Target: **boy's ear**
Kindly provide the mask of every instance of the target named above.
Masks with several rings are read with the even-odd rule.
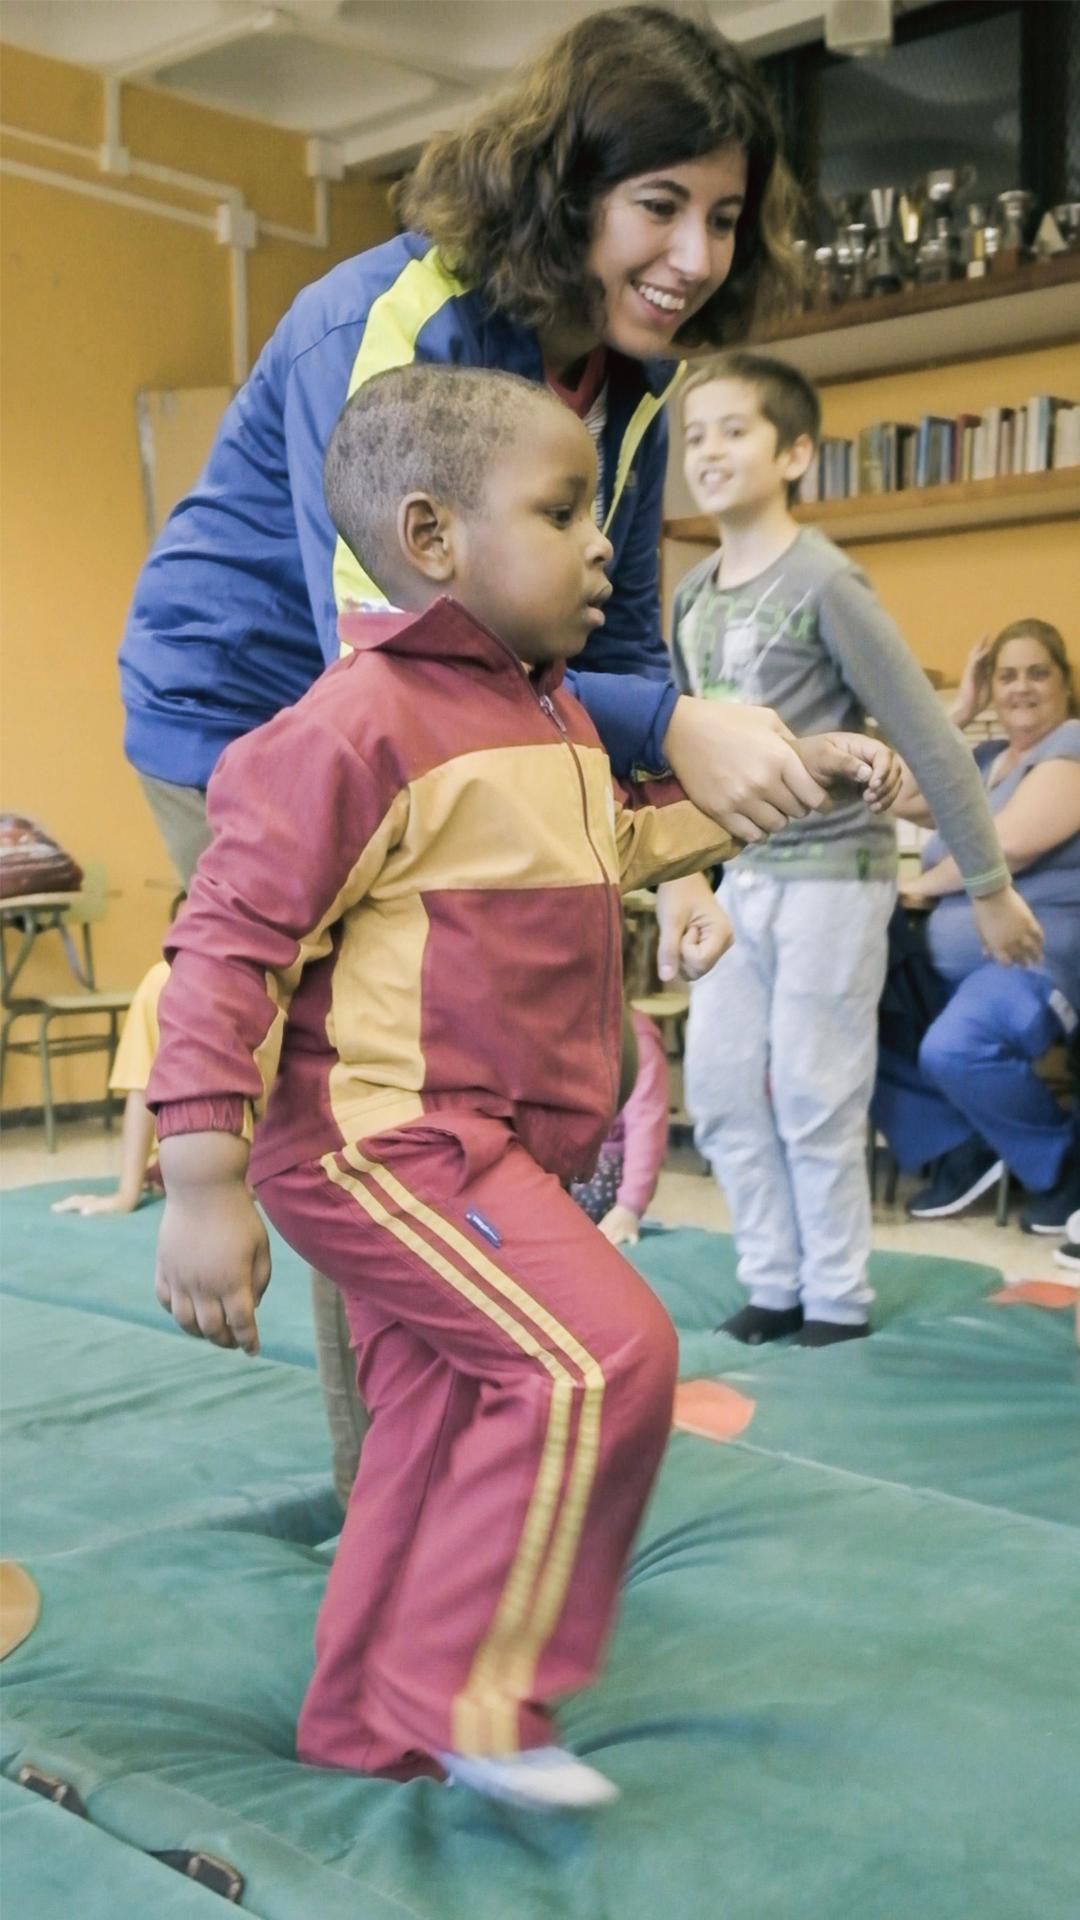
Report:
[[[798,481],[805,475],[813,459],[815,452],[814,440],[808,435],[803,433],[790,446],[786,448],[781,456],[783,478],[790,484]]]
[[[453,578],[455,567],[454,544],[454,518],[452,510],[426,493],[412,492],[402,499],[397,514],[397,532],[400,549],[409,565],[431,581],[445,582]]]

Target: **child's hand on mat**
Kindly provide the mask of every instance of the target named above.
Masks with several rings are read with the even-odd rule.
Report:
[[[110,1194],[96,1194],[86,1193],[69,1195],[51,1205],[51,1211],[55,1213],[75,1213],[85,1217],[103,1214],[126,1214],[135,1211],[139,1203],[116,1191]]]
[[[1033,912],[1016,889],[1010,884],[993,893],[971,901],[972,912],[983,947],[990,959],[1004,965],[1039,965],[1043,952],[1043,931]]]
[[[185,1331],[225,1347],[239,1347],[252,1355],[260,1350],[255,1312],[271,1277],[268,1235],[244,1181],[248,1157],[247,1143],[224,1132],[171,1136],[161,1142],[161,1163],[166,1185],[166,1207],[158,1242],[155,1288],[158,1299]]]
[[[637,1245],[640,1236],[639,1231],[640,1224],[638,1216],[628,1207],[616,1203],[599,1222],[599,1230],[612,1245]]]

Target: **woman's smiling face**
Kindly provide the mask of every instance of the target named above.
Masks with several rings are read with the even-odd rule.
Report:
[[[1022,738],[1026,743],[1042,739],[1065,721],[1069,713],[1069,691],[1064,675],[1044,644],[1037,637],[1024,635],[1009,640],[999,649],[994,665],[991,684],[992,698],[1001,722],[1010,738]]]
[[[710,299],[727,277],[733,261],[737,223],[746,195],[747,163],[743,146],[733,141],[698,159],[660,167],[622,181],[599,200],[593,237],[585,261],[586,272],[601,283],[604,297],[603,340],[609,346],[635,359],[669,356],[677,330]]]

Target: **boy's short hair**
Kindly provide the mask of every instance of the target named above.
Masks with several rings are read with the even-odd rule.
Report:
[[[372,580],[385,591],[401,566],[395,520],[401,499],[413,491],[428,493],[445,505],[470,513],[481,505],[492,455],[509,449],[521,436],[529,407],[562,405],[549,390],[516,375],[499,371],[414,363],[375,375],[350,396],[331,434],[324,461],[324,489],[328,511],[337,530]]]
[[[680,402],[685,420],[685,403],[689,394],[697,388],[718,380],[736,380],[754,389],[761,413],[774,425],[777,435],[777,452],[783,452],[804,435],[817,447],[821,428],[821,413],[819,397],[813,385],[799,370],[780,359],[746,350],[731,350],[696,365],[682,385]]]

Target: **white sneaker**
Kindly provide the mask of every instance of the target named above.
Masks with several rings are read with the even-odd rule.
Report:
[[[596,1770],[562,1748],[549,1746],[504,1756],[465,1756],[448,1752],[437,1756],[451,1783],[468,1786],[484,1796],[520,1807],[538,1810],[585,1809],[612,1802],[619,1797],[619,1789]]]

